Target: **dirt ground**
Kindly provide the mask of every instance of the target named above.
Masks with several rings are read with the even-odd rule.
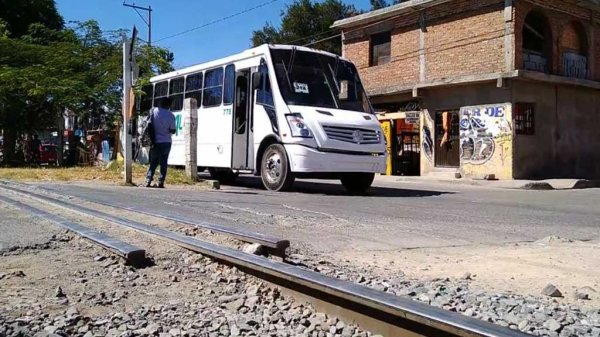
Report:
[[[488,291],[507,292],[540,297],[542,289],[549,283],[554,284],[565,296],[556,300],[566,303],[571,303],[592,309],[600,308],[600,241],[583,242],[567,240],[559,238],[547,238],[533,243],[523,243],[493,246],[473,246],[419,249],[358,254],[351,252],[337,252],[333,257],[352,263],[376,268],[386,273],[401,271],[409,277],[418,279],[429,278],[464,278],[467,272],[471,274],[471,287]],[[575,298],[576,290],[583,287],[592,287],[596,292],[592,292],[591,300],[579,300]]]

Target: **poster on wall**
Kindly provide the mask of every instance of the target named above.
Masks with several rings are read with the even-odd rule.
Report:
[[[419,122],[420,115],[419,112],[406,112],[405,122],[408,124],[418,124]]]

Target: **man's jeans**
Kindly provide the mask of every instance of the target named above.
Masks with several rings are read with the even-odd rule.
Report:
[[[167,163],[169,155],[171,148],[171,143],[158,143],[153,145],[153,146],[150,150],[149,158],[150,164],[149,168],[147,172],[146,181],[150,183],[153,179],[154,174],[157,167],[160,163],[160,170],[159,183],[164,183],[166,177],[167,171]]]

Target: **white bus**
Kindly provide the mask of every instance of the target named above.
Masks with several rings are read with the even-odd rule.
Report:
[[[175,166],[185,165],[182,114],[184,98],[195,97],[198,107],[197,145],[197,163],[200,168],[209,170],[214,179],[233,180],[239,172],[251,172],[260,177],[267,190],[278,191],[289,189],[296,178],[318,178],[339,179],[350,192],[364,192],[372,184],[375,174],[385,170],[386,148],[381,128],[364,90],[355,67],[351,62],[334,54],[303,47],[280,45],[262,45],[232,56],[153,77],[142,98],[140,110],[147,111],[166,95],[172,98],[172,109],[177,119],[177,128],[168,163]]]

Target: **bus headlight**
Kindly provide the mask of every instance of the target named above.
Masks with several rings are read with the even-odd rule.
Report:
[[[305,123],[301,114],[299,113],[293,113],[291,114],[287,114],[286,117],[289,127],[290,125],[291,134],[293,137],[312,138],[313,135],[309,127]]]

